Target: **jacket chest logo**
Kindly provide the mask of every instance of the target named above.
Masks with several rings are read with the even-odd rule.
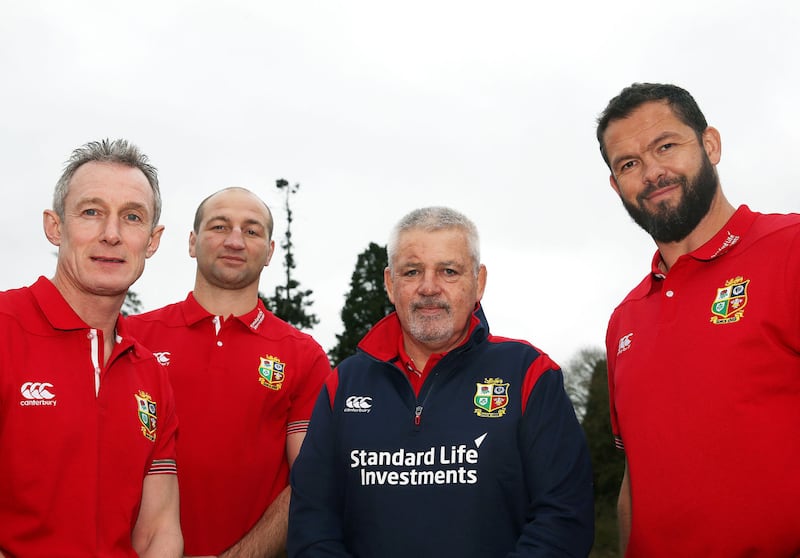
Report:
[[[476,392],[473,399],[475,406],[474,412],[480,417],[485,418],[496,418],[504,416],[509,399],[508,395],[510,383],[503,383],[502,378],[486,378],[483,383],[476,383]]]
[[[260,364],[258,369],[259,375],[259,382],[264,386],[275,391],[280,390],[285,379],[286,364],[281,362],[279,358],[271,355],[267,355],[264,357],[260,357]]]
[[[724,286],[717,289],[717,295],[711,307],[712,315],[710,319],[711,323],[716,324],[736,323],[744,317],[744,309],[748,302],[748,296],[747,289],[751,280],[738,276],[725,282]]]

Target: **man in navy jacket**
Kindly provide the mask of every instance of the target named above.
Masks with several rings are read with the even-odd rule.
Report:
[[[314,410],[307,436],[293,469],[288,548],[290,557],[482,557],[587,556],[593,542],[593,503],[591,467],[584,437],[564,388],[561,371],[550,358],[529,343],[491,335],[479,304],[486,283],[486,268],[480,262],[478,235],[474,223],[452,209],[435,207],[415,210],[397,224],[388,243],[389,266],[385,271],[385,286],[396,311],[375,325],[360,343],[357,354],[343,361],[327,381]]]

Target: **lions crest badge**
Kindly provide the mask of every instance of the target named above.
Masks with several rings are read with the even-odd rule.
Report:
[[[750,281],[738,276],[725,282],[724,287],[718,288],[716,297],[711,308],[712,315],[710,319],[711,323],[718,324],[734,323],[742,319],[744,314],[743,311],[748,302],[748,295],[747,291]]]
[[[476,383],[476,392],[474,396],[474,403],[477,408],[473,410],[479,417],[490,418],[496,418],[504,416],[509,399],[508,395],[510,383],[503,383],[503,380],[499,378],[486,378],[483,383]]]
[[[285,379],[286,365],[277,357],[270,355],[264,357],[260,357],[259,374],[259,382],[264,386],[275,391],[280,390]]]
[[[138,416],[139,420],[142,425],[141,431],[145,438],[151,441],[155,441],[157,430],[157,403],[153,400],[149,393],[140,390],[135,396],[137,404]]]

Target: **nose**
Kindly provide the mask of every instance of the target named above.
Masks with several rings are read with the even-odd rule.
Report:
[[[230,232],[226,237],[224,242],[224,246],[231,249],[244,249],[245,246],[242,229],[238,227],[233,227]]]
[[[657,184],[660,178],[662,178],[665,174],[665,168],[653,157],[645,157],[642,161],[642,165],[643,169],[642,174],[642,179],[644,183]]]
[[[440,290],[440,286],[435,273],[427,271],[422,274],[421,280],[419,284],[418,291],[422,296],[429,296],[437,294]]]
[[[112,245],[117,245],[120,241],[120,231],[119,222],[114,218],[107,218],[104,223],[101,240],[102,241]]]

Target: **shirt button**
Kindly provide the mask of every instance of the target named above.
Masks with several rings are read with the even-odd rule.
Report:
[[[223,346],[223,342],[218,340],[217,342],[217,346],[219,347]]]
[[[669,290],[665,293],[668,298],[672,298],[674,296],[674,292],[671,290]]]

